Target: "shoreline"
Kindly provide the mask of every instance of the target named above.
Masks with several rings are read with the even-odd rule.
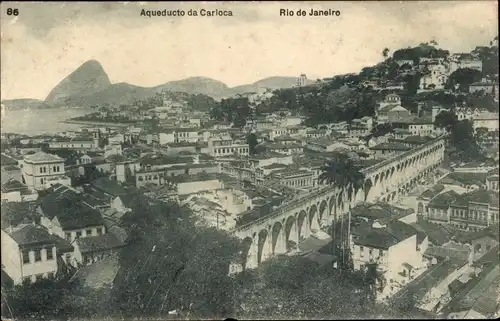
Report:
[[[73,120],[69,119],[69,120],[60,121],[60,123],[76,124],[83,125],[102,125],[114,127],[127,127],[137,125],[137,122],[126,123],[106,122],[93,121],[89,120],[90,121],[80,120]]]

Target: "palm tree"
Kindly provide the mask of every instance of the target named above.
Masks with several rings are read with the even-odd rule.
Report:
[[[344,195],[346,195],[349,202],[348,223],[347,242],[343,238],[343,220],[341,220],[341,233],[342,255],[342,263],[344,266],[345,260],[345,248],[350,249],[350,235],[351,213],[351,202],[353,195],[355,196],[359,190],[363,188],[365,179],[365,175],[360,171],[361,169],[359,165],[354,162],[355,161],[345,154],[337,154],[321,168],[322,172],[317,180],[322,183],[324,182],[339,189]],[[334,210],[333,233],[332,232],[334,250],[336,246],[335,228],[337,216],[336,209],[337,203],[337,199],[334,199]]]

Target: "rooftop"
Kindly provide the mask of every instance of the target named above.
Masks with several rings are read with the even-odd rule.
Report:
[[[486,179],[487,173],[468,173],[456,172],[452,172],[438,182],[438,183],[442,184],[455,185],[463,185],[468,186],[473,185],[482,186]]]
[[[44,227],[33,225],[35,224],[26,224],[11,232],[10,235],[16,242],[20,247],[35,245],[55,245],[61,242],[60,238],[58,236],[50,234]]]
[[[24,161],[35,163],[39,163],[58,162],[62,162],[65,160],[64,159],[58,156],[40,151],[33,154],[24,156]]]
[[[484,204],[489,204],[489,206],[497,208],[499,207],[499,196],[498,191],[487,190],[482,188],[463,195],[467,198],[469,202]]]
[[[437,184],[423,192],[420,196],[422,198],[432,199],[433,198],[444,190],[445,186],[441,184]]]
[[[446,207],[446,208],[450,206],[467,206],[468,204],[467,198],[463,195],[461,195],[452,190],[439,194],[435,197],[429,202],[429,206],[436,207]]]
[[[2,167],[5,166],[13,165],[17,165],[18,163],[19,162],[15,159],[9,156],[5,155],[2,152],[0,163]]]
[[[86,204],[82,195],[64,186],[58,184],[51,187],[46,195],[41,197],[40,202],[40,207],[44,214],[46,216],[52,219],[56,217],[64,230],[84,228],[86,227],[103,225],[104,221],[99,211],[94,209],[87,204]]]
[[[363,203],[358,205],[352,209],[352,213],[353,217],[362,217],[366,218],[370,220],[386,221],[397,220],[410,214],[414,213],[414,209],[405,209],[401,208],[388,204],[379,204]]]
[[[369,148],[372,150],[385,150],[404,151],[409,151],[411,148],[403,144],[395,142],[388,142],[386,143],[381,143],[372,147]]]
[[[1,204],[1,225],[3,229],[9,226],[16,226],[24,222],[36,222],[40,216],[32,207],[29,203],[23,202],[9,202]]]
[[[118,181],[110,179],[106,177],[101,177],[91,182],[91,185],[96,189],[104,193],[115,197],[122,195],[127,195],[135,193],[135,190],[122,186]]]
[[[106,234],[95,236],[81,238],[77,239],[77,243],[80,249],[81,253],[91,253],[100,252],[121,247],[123,247],[125,244],[118,239],[118,237],[111,233],[106,233]]]
[[[362,224],[354,229],[353,234],[357,237],[354,237],[354,244],[376,248],[387,249],[417,234],[417,230],[413,227],[405,223],[395,220],[397,221],[391,221],[380,228],[373,227],[371,223]]]

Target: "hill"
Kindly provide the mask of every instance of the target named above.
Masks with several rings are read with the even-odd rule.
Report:
[[[191,77],[186,79],[175,81],[168,82],[162,85],[157,86],[153,88],[156,92],[166,91],[179,92],[184,92],[192,94],[204,94],[210,96],[214,98],[220,98],[229,89],[227,85],[219,81],[210,78],[204,77]]]
[[[183,92],[193,95],[201,94],[209,96],[217,100],[230,97],[239,94],[257,92],[267,88],[272,90],[290,88],[296,84],[296,77],[269,77],[250,84],[230,88],[222,82],[206,77],[192,77],[180,80],[167,82],[153,87],[142,87],[122,82],[122,83],[111,84],[109,78],[101,64],[95,60],[90,60],[84,63],[60,82],[57,86],[52,89],[44,102],[26,99],[18,103],[8,103],[26,105],[26,101],[33,101],[27,106],[35,108],[40,106],[47,107],[57,107],[61,106],[76,107],[87,107],[93,105],[102,105],[107,104],[112,105],[131,104],[135,101],[143,100],[163,91],[176,92]],[[315,82],[311,80],[307,80],[308,85]]]
[[[13,99],[11,100],[4,100],[0,103],[3,105],[7,108],[10,109],[14,109],[33,108],[48,108],[52,107],[43,101],[35,99]]]
[[[83,64],[60,82],[55,88],[53,88],[45,100],[46,103],[52,106],[65,105],[72,105],[74,98],[91,95],[95,93],[103,90],[110,86],[111,84],[108,76],[99,62],[95,60],[89,60]]]
[[[257,92],[260,90],[267,88],[274,90],[277,89],[282,89],[291,88],[295,86],[297,81],[297,77],[282,77],[276,76],[274,77],[270,77],[257,81],[252,84],[238,86],[230,88],[224,94],[223,98],[234,96],[238,94]],[[316,81],[311,80],[307,80],[306,84],[312,84]]]

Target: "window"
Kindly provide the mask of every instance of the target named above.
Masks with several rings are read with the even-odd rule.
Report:
[[[86,229],[86,234],[87,236],[91,236],[92,234],[92,230],[90,229]]]
[[[53,254],[52,248],[47,248],[46,250],[47,256],[47,260],[52,260],[54,259]]]
[[[364,247],[362,246],[360,246],[360,257],[363,257],[364,251]]]
[[[36,250],[34,251],[35,255],[35,262],[38,262],[42,260],[41,255],[41,250]]]
[[[29,264],[30,263],[29,252],[30,251],[26,250],[22,252],[23,259],[23,263],[25,264]]]
[[[77,232],[76,233],[76,238],[80,238],[82,234],[82,233],[83,232],[79,231]]]
[[[68,240],[71,240],[71,233],[66,232],[65,234],[65,238]]]

